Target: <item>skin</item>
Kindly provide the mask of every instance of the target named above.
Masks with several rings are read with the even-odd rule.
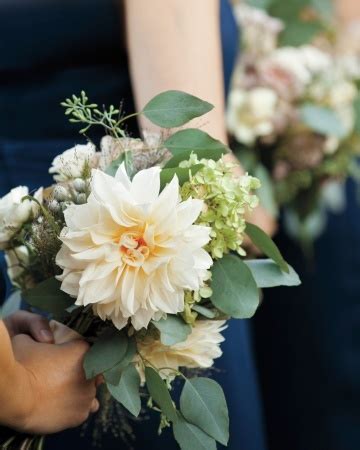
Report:
[[[214,137],[226,143],[227,137],[225,118],[225,101],[224,97],[219,8],[219,0],[151,0],[125,0],[125,12],[127,28],[127,41],[132,81],[137,110],[141,109],[150,99],[160,92],[172,89],[185,91],[212,103],[216,107],[204,118],[196,119],[186,126],[191,127],[199,127]],[[260,206],[254,212],[248,220],[257,224],[268,234],[274,234],[276,227],[274,219]],[[158,132],[157,127],[141,116],[140,128]],[[242,169],[233,155],[229,155],[227,159],[238,164],[234,174],[243,174]]]
[[[350,22],[357,20],[360,20],[360,2],[357,0],[337,0],[336,3],[336,7],[338,15],[341,21],[345,23]]]
[[[53,335],[46,320],[36,315],[25,312],[20,312],[4,321],[0,321],[0,359],[1,363],[0,378],[0,385],[9,387],[0,391],[0,423],[16,430],[37,434],[46,434],[58,432],[64,429],[77,426],[84,422],[91,412],[95,412],[98,408],[98,403],[95,398],[96,392],[96,384],[95,380],[86,381],[82,365],[84,356],[89,347],[84,340],[76,340],[59,345],[53,344]]]

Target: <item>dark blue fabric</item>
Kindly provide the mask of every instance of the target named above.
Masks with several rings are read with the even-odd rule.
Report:
[[[264,304],[256,318],[257,344],[271,450],[358,450],[360,446],[360,236],[359,228],[360,214],[358,192],[353,182],[347,184],[347,207],[345,213],[338,215],[330,214],[328,226],[324,234],[316,243],[314,261],[306,261],[299,248],[281,232],[278,238],[278,243],[288,260],[295,266],[303,281],[302,287],[294,289],[274,289],[266,292]]]
[[[97,63],[95,67],[87,67],[88,62],[94,63],[93,49],[101,45],[105,47],[119,39],[120,32],[114,24],[114,17],[110,16],[113,6],[111,0],[101,0],[105,3],[89,0],[64,0],[60,2],[43,0],[27,4],[25,10],[12,0],[8,5],[7,15],[12,12],[15,18],[20,14],[20,22],[32,35],[32,48],[23,49],[24,38],[20,24],[12,43],[7,34],[13,31],[0,13],[0,23],[6,30],[0,28],[0,38],[8,39],[7,44],[0,48],[8,56],[5,60],[6,70],[0,65],[0,77],[15,72],[18,76],[8,78],[8,85],[0,84],[0,115],[7,122],[0,124],[0,181],[0,195],[4,195],[10,188],[20,184],[27,185],[31,190],[52,183],[47,171],[53,157],[80,140],[73,130],[69,131],[61,111],[55,111],[52,102],[58,102],[65,96],[84,87],[101,103],[116,102],[130,91],[125,58],[116,66]],[[247,321],[232,321],[225,333],[226,340],[223,346],[224,356],[217,361],[214,377],[223,385],[229,405],[231,421],[231,438],[229,448],[233,450],[265,450],[262,423],[262,413]],[[238,39],[236,26],[228,1],[222,0],[221,5],[225,80],[227,89],[237,49]],[[167,432],[159,439],[156,433],[158,423],[154,419],[135,426],[137,439],[134,445],[136,449],[152,449],[163,448],[169,450],[177,448],[171,435]],[[92,440],[80,437],[79,430],[70,430],[47,439],[46,448],[53,450],[68,448],[89,448]],[[104,436],[104,449],[122,449],[122,444],[110,436]],[[62,24],[72,24],[77,30],[69,29],[71,44],[64,30],[57,29]],[[42,1],[46,2],[46,13],[39,10],[32,11],[30,5],[39,5]],[[106,49],[105,53],[111,61],[117,46]],[[105,33],[98,43],[92,32],[95,26],[99,31],[96,36]],[[35,102],[39,107],[40,115],[30,115]],[[88,53],[80,55],[88,38]],[[21,8],[15,11],[9,6],[16,4]],[[67,61],[67,67],[60,66],[62,59]],[[95,11],[94,5],[104,5]],[[31,78],[25,81],[24,73]],[[31,18],[33,25],[26,23]],[[114,75],[118,69],[119,78]],[[10,48],[14,54],[9,56]],[[52,4],[58,4],[53,10]]]

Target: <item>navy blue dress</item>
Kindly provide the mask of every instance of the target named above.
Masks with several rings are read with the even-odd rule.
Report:
[[[116,103],[123,98],[126,111],[133,111],[131,87],[125,50],[121,45],[121,13],[113,0],[36,0],[24,2],[0,1],[0,181],[0,196],[21,183],[32,189],[52,183],[47,171],[53,157],[79,140],[76,130],[67,123],[58,104],[65,97],[85,89],[97,103],[103,104]],[[225,389],[231,416],[231,450],[265,450],[261,407],[247,321],[233,321],[225,333],[224,355],[217,363],[218,370],[215,376]],[[221,6],[225,81],[228,86],[237,49],[238,34],[228,1],[223,0]],[[168,432],[159,439],[156,433],[157,423],[151,420],[135,426],[136,441],[134,449],[177,448]],[[91,438],[81,438],[79,430],[70,430],[47,439],[46,448],[53,450],[65,448],[90,448]],[[104,439],[104,449],[122,449],[122,443],[108,435]]]
[[[292,263],[302,278],[303,285],[291,291],[281,288],[266,291],[263,307],[255,318],[257,347],[269,436],[269,449],[277,450],[360,450],[360,227],[360,212],[358,190],[350,180],[347,185],[347,208],[342,215],[329,214],[329,221],[326,231],[316,243],[313,262],[306,260],[297,246],[282,231],[278,237],[278,243],[286,259]]]

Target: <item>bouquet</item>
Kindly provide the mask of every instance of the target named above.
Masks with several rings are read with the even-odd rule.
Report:
[[[229,99],[227,116],[228,130],[238,145],[239,156],[246,168],[261,179],[264,189],[260,196],[264,204],[275,213],[277,205],[284,208],[285,225],[289,233],[306,245],[317,237],[324,229],[327,209],[341,210],[344,203],[343,186],[346,179],[351,176],[358,180],[360,174],[356,159],[360,152],[358,108],[358,89],[354,75],[349,69],[349,61],[344,59],[336,50],[336,46],[319,39],[318,45],[304,45],[297,47],[283,47],[278,45],[278,36],[285,26],[280,20],[269,16],[266,12],[241,4],[236,7],[237,16],[243,32],[244,43]]]
[[[0,201],[0,246],[5,252],[9,275],[14,286],[31,307],[42,310],[84,336],[93,345],[85,357],[84,368],[87,378],[103,375],[107,392],[135,418],[145,409],[155,409],[159,414],[159,430],[170,426],[181,449],[216,449],[216,442],[227,445],[229,420],[225,397],[221,387],[213,380],[202,375],[201,371],[212,367],[215,359],[221,356],[222,333],[229,318],[244,319],[252,317],[259,305],[259,289],[281,285],[291,286],[299,284],[298,276],[284,260],[274,243],[259,227],[246,222],[245,215],[259,204],[254,192],[260,181],[249,175],[233,176],[233,165],[224,159],[229,148],[199,129],[193,128],[172,130],[212,109],[210,104],[181,91],[167,91],[153,98],[140,113],[165,130],[159,135],[144,132],[144,140],[129,137],[125,131],[126,116],[113,106],[103,110],[89,101],[85,93],[66,100],[63,104],[71,122],[81,123],[83,135],[93,126],[102,126],[106,132],[98,147],[92,142],[69,149],[54,159],[50,171],[54,178],[54,185],[31,194],[26,187],[16,187]],[[246,234],[269,259],[245,260],[244,238]],[[182,384],[179,406],[172,398],[172,386],[177,378]]]

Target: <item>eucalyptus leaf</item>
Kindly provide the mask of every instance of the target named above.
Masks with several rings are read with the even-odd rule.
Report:
[[[282,256],[278,248],[271,238],[262,230],[257,226],[253,224],[247,222],[245,231],[255,246],[260,250],[267,256],[273,260],[280,267],[282,271],[288,273],[289,269],[288,265]]]
[[[123,163],[125,164],[125,168],[128,175],[131,178],[134,174],[133,157],[131,152],[130,151],[126,151],[113,161],[112,161],[110,165],[106,168],[105,173],[111,176],[115,176],[116,173],[118,169],[121,165]]]
[[[119,402],[132,414],[137,417],[139,415],[141,408],[141,402],[139,390],[140,386],[140,377],[134,365],[130,363],[124,370],[121,376],[119,384],[115,386],[111,384],[107,384],[108,389],[111,395]]]
[[[177,167],[179,163],[189,158],[192,153],[196,154],[199,159],[206,158],[216,160],[220,159],[222,155],[228,153],[228,149],[226,145],[212,137],[203,131],[196,129],[188,129],[184,130],[181,130],[172,135],[164,142],[164,146],[175,156],[167,163],[165,167]]]
[[[300,115],[303,122],[312,130],[318,133],[326,135],[334,136],[340,139],[344,138],[346,134],[346,131],[343,125],[339,116],[334,110],[324,107],[309,103],[307,103],[300,108]]]
[[[212,302],[219,310],[232,317],[240,319],[245,319],[253,316],[259,304],[259,291],[253,276],[247,265],[237,256],[230,254],[214,262],[212,269],[212,281],[211,285],[213,292],[211,299]]]
[[[259,179],[261,183],[261,187],[257,190],[257,194],[259,198],[261,205],[273,216],[278,218],[279,210],[276,200],[273,183],[270,175],[266,167],[261,164],[257,164],[253,172],[253,176]]]
[[[174,406],[168,389],[165,383],[157,372],[152,368],[146,366],[145,371],[146,384],[151,397],[160,408],[169,421],[175,422],[177,418],[176,410]]]
[[[128,344],[126,352],[123,359],[117,364],[113,367],[105,372],[104,373],[104,377],[107,382],[113,385],[118,385],[123,372],[131,362],[132,362],[137,349],[135,339],[133,338],[128,338]]]
[[[229,415],[225,397],[221,386],[213,380],[208,378],[198,377],[186,381],[183,388],[180,399],[180,410],[185,419],[198,427],[217,441],[226,446],[229,438]]]
[[[283,272],[275,262],[269,259],[258,259],[256,260],[248,260],[244,262],[249,268],[259,288],[267,288],[279,286],[297,286],[301,284],[301,282],[298,275],[290,265],[288,273]]]
[[[204,167],[202,164],[197,164],[189,168],[166,168],[161,170],[160,175],[161,188],[164,188],[167,184],[171,182],[175,175],[178,177],[180,186],[184,184],[185,182],[189,181],[190,177],[196,174],[200,170]]]
[[[188,422],[182,417],[178,414],[178,418],[173,425],[173,432],[175,439],[179,445],[181,450],[216,450],[216,441],[207,434],[203,432],[200,428]]]
[[[174,90],[169,90],[158,95],[148,102],[142,112],[150,121],[159,126],[165,128],[169,128],[181,126],[195,118],[203,115],[213,109],[213,105],[185,92]]]
[[[128,346],[128,338],[125,333],[112,329],[103,333],[85,355],[84,364],[84,368],[87,379],[90,379],[113,368],[123,360],[127,352]]]
[[[185,341],[191,332],[191,326],[185,323],[181,317],[174,315],[167,315],[167,317],[158,321],[152,321],[153,325],[160,331],[160,338],[162,343],[167,346],[171,346],[177,343]]]
[[[65,312],[66,309],[74,304],[75,300],[60,289],[62,283],[53,277],[46,280],[38,284],[33,288],[23,292],[23,296],[27,303],[31,306],[52,314],[59,315]]]

